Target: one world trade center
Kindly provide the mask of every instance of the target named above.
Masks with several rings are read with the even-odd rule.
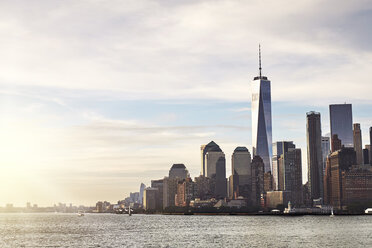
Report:
[[[259,76],[255,77],[252,83],[252,102],[251,106],[252,116],[252,138],[253,154],[259,156],[263,159],[265,172],[272,171],[272,126],[271,103],[271,83],[266,76],[262,76],[261,59],[261,51],[259,46]]]

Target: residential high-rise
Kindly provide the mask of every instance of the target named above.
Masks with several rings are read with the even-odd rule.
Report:
[[[264,164],[262,158],[259,156],[254,156],[254,157],[251,164],[252,168],[252,186],[251,201],[252,205],[259,206],[260,204],[261,195],[264,194]]]
[[[271,103],[271,83],[266,76],[262,76],[261,59],[261,53],[259,50],[259,76],[255,77],[252,83],[252,102],[251,106],[252,112],[252,138],[253,154],[254,156],[259,155],[262,159],[265,167],[265,172],[271,171],[272,163],[271,165],[272,153],[272,126]]]
[[[345,147],[354,147],[353,142],[353,126],[352,109],[352,105],[350,104],[333,104],[329,106],[330,112],[330,120],[331,136],[333,140],[333,134],[337,134],[339,139],[341,140],[341,144]]]
[[[246,147],[237,147],[234,151],[232,158],[232,175],[230,178],[230,184],[233,188],[232,187],[230,198],[234,198],[231,196],[237,196],[249,197],[251,189],[251,155],[249,151]]]
[[[279,141],[274,143],[273,144],[273,150],[272,167],[273,187],[274,190],[285,190],[283,189],[279,189],[281,184],[284,188],[283,179],[283,171],[280,169],[285,167],[279,167],[279,159],[282,154],[288,151],[289,148],[295,148],[295,146],[292,141]]]
[[[354,123],[353,126],[353,135],[354,149],[356,153],[356,163],[359,165],[363,164],[363,158],[362,137],[361,133],[360,124],[358,123]]]
[[[307,131],[306,129],[307,137],[307,145],[308,179],[310,194],[312,199],[316,199],[323,198],[323,169],[322,160],[321,137],[321,122],[320,113],[314,112],[307,112]]]
[[[322,160],[323,174],[323,176],[325,171],[326,165],[327,156],[331,153],[330,144],[330,137],[323,137],[323,135],[321,139],[322,155]]]

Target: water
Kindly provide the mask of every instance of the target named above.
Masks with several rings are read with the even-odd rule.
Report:
[[[336,216],[332,219],[328,216],[304,216],[294,217],[272,216],[177,216],[155,215],[131,215],[95,214],[87,214],[83,217],[79,217],[75,214],[38,214],[0,214],[0,247],[355,247],[372,247],[372,216]]]

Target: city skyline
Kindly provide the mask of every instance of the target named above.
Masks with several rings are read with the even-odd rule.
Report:
[[[334,2],[320,3],[309,2],[269,9],[257,1],[250,4],[241,4],[225,1],[181,2],[167,5],[154,1],[126,4],[82,3],[66,2],[55,4],[36,1],[31,5],[21,1],[0,3],[1,18],[4,25],[0,30],[4,41],[1,46],[0,71],[0,152],[0,205],[11,203],[22,206],[27,202],[35,202],[42,206],[62,202],[89,205],[102,198],[114,202],[138,190],[140,183],[150,184],[151,179],[164,177],[171,164],[184,163],[193,177],[200,174],[200,145],[213,140],[222,148],[226,158],[226,177],[231,174],[231,155],[237,146],[246,146],[252,154],[251,133],[251,80],[257,73],[257,44],[262,43],[265,73],[271,78],[273,142],[284,140],[293,141],[302,152],[302,167],[303,183],[307,181],[306,112],[316,111],[321,113],[322,135],[330,134],[328,105],[347,102],[353,106],[353,122],[361,124],[363,147],[369,142],[369,128],[372,123],[372,105],[369,69],[372,65],[371,40],[369,33],[370,11],[362,1],[347,3]],[[335,11],[333,7],[335,3],[340,7]]]

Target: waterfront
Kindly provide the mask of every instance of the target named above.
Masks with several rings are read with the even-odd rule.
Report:
[[[337,216],[333,218],[326,216],[299,216],[295,217],[273,216],[180,216],[158,215],[132,215],[92,214],[87,214],[83,217],[79,217],[75,214],[56,214],[0,214],[0,247],[372,247],[372,216]]]

